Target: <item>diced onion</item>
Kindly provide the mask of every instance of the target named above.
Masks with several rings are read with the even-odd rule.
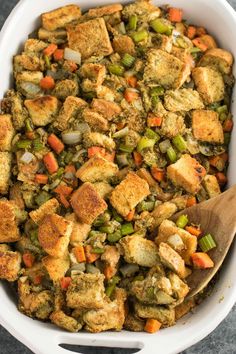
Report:
[[[136,264],[127,264],[123,266],[120,269],[120,271],[124,277],[129,277],[133,275],[137,272],[139,271],[139,266]]]
[[[82,133],[82,134],[89,133],[91,130],[88,124],[89,123],[82,122],[84,123],[80,123],[76,124],[76,129]]]
[[[73,145],[79,143],[82,139],[82,133],[79,131],[70,131],[72,132],[68,132],[62,133],[62,139],[65,144],[69,145]]]
[[[40,91],[41,90],[39,86],[33,83],[29,82],[22,82],[21,84],[21,88],[29,95],[33,95],[33,96],[39,93]]]
[[[169,236],[167,241],[168,243],[168,244],[176,250],[180,250],[179,251],[183,250],[185,246],[184,245],[182,238],[177,234],[176,234]]]
[[[82,149],[78,151],[74,156],[72,160],[73,162],[77,162],[81,155],[87,152],[85,149]]]
[[[100,273],[100,270],[98,268],[91,264],[86,264],[86,271],[87,273],[96,274]]]
[[[33,154],[29,152],[26,152],[21,156],[20,161],[26,164],[27,164],[31,163],[34,158],[34,155]]]
[[[118,131],[113,134],[113,138],[121,138],[125,136],[129,133],[129,129],[127,125],[126,127]]]
[[[73,50],[69,48],[65,48],[64,53],[64,59],[72,61],[79,65],[81,65],[81,53],[77,51]]]

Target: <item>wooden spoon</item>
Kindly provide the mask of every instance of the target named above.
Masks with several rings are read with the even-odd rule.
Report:
[[[236,229],[236,184],[234,186],[218,196],[184,210],[174,215],[172,219],[175,222],[179,216],[183,214],[188,215],[189,221],[195,224],[200,224],[203,232],[203,235],[209,233],[214,237],[217,247],[208,252],[209,255],[214,262],[214,267],[206,270],[194,269],[191,275],[186,280],[190,288],[190,292],[187,297],[192,297],[204,289],[219,269],[223,262],[235,237]]]

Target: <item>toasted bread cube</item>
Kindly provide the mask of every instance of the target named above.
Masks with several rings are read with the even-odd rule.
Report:
[[[70,316],[66,315],[63,311],[59,310],[58,310],[51,313],[50,318],[51,322],[55,324],[59,327],[63,329],[67,330],[70,332],[76,333],[77,332],[82,328],[82,326],[77,320]]]
[[[91,229],[91,225],[79,222],[78,218],[76,217],[75,213],[72,213],[64,217],[68,220],[73,222],[72,232],[70,238],[70,243],[71,245],[76,246],[80,244],[87,239],[88,236]]]
[[[221,194],[221,192],[219,184],[217,178],[213,175],[206,175],[203,181],[203,184],[210,198],[216,197],[217,195]]]
[[[114,51],[121,55],[123,55],[126,53],[133,55],[135,52],[135,45],[133,41],[130,36],[124,35],[119,35],[121,36],[116,36],[113,40],[112,44]]]
[[[117,186],[115,188],[111,194],[110,201],[112,205],[117,211],[121,215],[126,218],[130,211],[134,209],[137,205],[139,203],[150,194],[148,183],[143,179],[133,172],[129,172],[125,179]]]
[[[106,68],[104,65],[91,63],[84,63],[81,68],[80,71],[80,73],[83,78],[91,80],[95,87],[93,89],[97,87],[98,86],[102,85],[103,82],[106,76]]]
[[[28,113],[27,109],[23,106],[23,101],[19,93],[13,92],[15,91],[10,91],[10,95],[9,96],[11,104],[11,108],[12,120],[13,125],[16,130],[20,130],[24,127],[26,118],[28,117]]]
[[[180,255],[166,243],[162,242],[161,242],[159,246],[159,254],[161,261],[164,265],[172,270],[179,275],[180,279],[185,277],[185,265],[184,261]]]
[[[97,146],[101,146],[106,148],[109,150],[114,150],[116,146],[115,141],[111,138],[104,134],[102,134],[98,132],[91,132],[87,134],[86,134],[84,138],[84,142],[86,147]]]
[[[62,107],[54,123],[54,124],[58,130],[62,131],[67,129],[70,122],[74,119],[76,119],[77,116],[80,111],[87,106],[87,102],[83,100],[80,98],[72,96],[68,96],[64,102]]]
[[[31,118],[34,125],[39,126],[45,126],[50,123],[54,120],[59,108],[59,102],[56,97],[52,96],[41,96],[43,97],[36,98],[32,100],[25,100],[24,105],[25,103],[26,109],[27,108]]]
[[[117,331],[121,331],[125,320],[125,310],[126,290],[117,288],[115,292],[115,300],[111,301],[105,303],[103,308],[97,310],[93,309],[87,312],[83,315],[83,319],[86,324],[85,329],[93,333],[97,333],[103,331],[110,330],[112,329]]]
[[[90,183],[101,181],[106,181],[108,180],[115,175],[118,171],[119,170],[117,165],[109,161],[102,157],[95,155],[83,164],[76,173],[76,176],[84,182],[92,182]]]
[[[103,308],[105,295],[104,280],[105,278],[103,274],[83,274],[73,277],[71,284],[70,284],[66,294],[67,306],[71,308],[77,308],[77,307],[89,309],[98,309]]]
[[[170,279],[172,289],[174,294],[177,299],[181,299],[185,298],[189,291],[190,290],[188,286],[185,282],[181,280],[177,274],[170,272],[169,276],[168,274],[169,281]]]
[[[164,96],[164,105],[166,109],[172,112],[185,111],[189,111],[193,109],[200,109],[204,108],[204,105],[200,96],[198,92],[197,91],[190,88],[183,88],[185,89],[173,90],[167,90]]]
[[[45,49],[48,45],[49,44],[38,39],[32,38],[29,39],[28,38],[24,44],[24,51],[27,53],[39,53]]]
[[[83,112],[83,118],[90,126],[93,130],[100,131],[104,132],[108,130],[109,128],[108,122],[102,115],[91,109],[85,109]]]
[[[74,27],[69,27],[67,32],[68,34],[68,38],[69,46],[71,49],[79,51],[81,53],[82,59],[86,59],[93,55],[98,56],[105,56],[109,55],[113,52],[105,22],[103,18],[98,18],[79,24]]]
[[[144,331],[145,321],[139,318],[133,314],[132,313],[128,313],[125,318],[124,329],[134,332],[142,332]]]
[[[190,68],[186,70],[186,64],[174,56],[166,52],[159,49],[151,49],[147,55],[147,63],[145,67],[144,74],[144,81],[147,83],[156,83],[162,86],[167,89],[176,89],[182,86],[185,81],[190,74]]]
[[[144,0],[140,0],[126,5],[123,10],[122,12],[122,16],[126,19],[127,19],[132,15],[136,14],[141,19],[145,21],[143,22],[147,22],[158,17],[160,17],[161,13],[161,9],[156,6],[149,1]]]
[[[117,103],[108,101],[104,99],[93,99],[92,103],[91,104],[91,108],[95,111],[99,113],[103,116],[109,121],[116,117],[121,113],[121,109],[119,105]]]
[[[12,119],[10,115],[6,114],[0,114],[0,151],[11,151],[11,142],[15,132],[12,123]]]
[[[78,83],[76,80],[72,79],[66,79],[57,82],[53,91],[52,94],[54,96],[58,99],[62,101],[65,101],[68,96],[77,96],[79,92],[79,88]]]
[[[56,282],[60,280],[65,274],[69,268],[70,266],[70,262],[68,257],[64,258],[56,258],[51,256],[47,256],[42,259],[42,263],[46,269],[49,275],[50,279],[54,282]]]
[[[150,240],[148,240],[139,236],[127,236],[122,238],[119,242],[119,243],[122,247],[123,252],[124,254],[124,258],[127,263],[135,263],[141,266],[148,267],[152,267],[158,264],[160,260],[158,254],[158,249],[154,242]]]
[[[161,128],[161,134],[169,138],[173,138],[174,137],[178,134],[180,134],[184,133],[186,127],[185,126],[184,119],[182,115],[171,112],[168,112],[163,118]]]
[[[15,75],[17,91],[22,94],[28,99],[32,99],[38,96],[42,93],[41,89],[39,85],[41,80],[43,77],[43,72],[39,71],[21,71]],[[28,89],[28,85],[29,83],[33,84],[34,90],[30,91]]]
[[[19,240],[20,238],[20,233],[17,224],[16,214],[16,210],[14,204],[13,204],[7,200],[1,200],[0,203],[0,221],[1,219],[0,226],[0,243],[11,242],[15,242]]]
[[[204,67],[207,66],[219,71],[223,74],[230,74],[230,73],[232,69],[233,61],[233,57],[231,53],[223,49],[219,48],[215,48],[213,49],[209,49],[200,60],[198,64],[198,66]]]
[[[180,304],[176,306],[174,310],[175,310],[175,316],[176,320],[178,320],[184,316],[189,312],[192,311],[190,310],[196,306],[194,298],[193,297],[191,298],[186,300]]]
[[[43,41],[60,45],[61,44],[65,44],[67,41],[67,31],[64,29],[58,29],[54,31],[49,31],[43,28],[39,28],[38,33],[38,38]]]
[[[190,234],[190,233],[183,229],[177,227],[175,223],[169,220],[164,220],[160,225],[158,230],[158,234],[155,240],[155,241],[158,246],[162,242],[168,243],[168,238],[171,236],[176,234],[180,236],[184,244],[185,248],[182,250],[177,251],[184,260],[186,264],[190,265],[191,263],[191,256],[195,251],[196,253],[197,245],[197,237]]]
[[[8,193],[9,182],[10,180],[11,170],[12,154],[8,152],[0,152],[0,165],[2,166],[0,174],[0,194],[2,194],[4,195]]]
[[[197,90],[202,98],[205,104],[210,104],[212,103],[221,101],[224,97],[225,90],[223,78],[221,73],[209,67],[198,67],[194,69],[193,68],[192,74],[194,82],[197,88]]]
[[[96,190],[90,182],[86,182],[79,188],[73,193],[71,200],[71,205],[80,222],[88,224],[92,224],[96,217],[103,213],[107,209],[107,205],[105,201],[99,195]]]
[[[207,44],[206,45],[209,50],[217,48],[217,45],[215,39],[211,36],[207,34],[203,35],[200,36],[200,40],[203,44]]]
[[[156,206],[152,213],[152,218],[153,216],[154,221],[152,226],[153,228],[158,226],[164,221],[162,220],[168,219],[175,213],[177,212],[177,207],[174,203],[170,202],[163,202],[165,203]]]
[[[110,195],[114,188],[108,183],[106,182],[97,182],[93,184],[94,186],[94,187],[100,196],[101,198],[105,199],[109,198]]]
[[[29,215],[34,222],[34,223],[39,224],[44,217],[51,214],[55,214],[58,211],[59,207],[59,203],[56,198],[52,198],[43,204],[37,209],[30,212]]]
[[[162,325],[166,327],[174,325],[175,321],[175,312],[173,308],[166,308],[165,306],[155,305],[149,305],[143,304],[139,302],[135,302],[134,306],[135,312],[136,315],[141,318],[146,318],[157,319],[158,321],[162,323]]]
[[[200,165],[198,161],[187,154],[184,154],[176,163],[172,164],[167,167],[167,176],[174,184],[183,188],[188,192],[192,194],[196,194],[199,191],[202,180],[206,174],[206,171],[204,167]]]
[[[52,214],[44,217],[41,221],[39,225],[38,234],[38,239],[41,246],[48,254],[54,257],[58,258],[62,258],[66,254],[69,242],[70,242],[70,237],[72,230],[72,222],[71,222],[56,214]]]
[[[117,272],[117,267],[120,257],[120,253],[117,247],[115,246],[106,245],[104,253],[101,256],[101,261],[104,261],[106,265],[108,265],[110,268],[110,277],[113,277]]]
[[[116,12],[120,11],[124,8],[123,7],[122,5],[117,3],[118,4],[113,4],[105,6],[93,8],[89,9],[88,13],[87,13],[89,17],[98,17],[107,16],[115,13]]]
[[[221,145],[224,141],[224,135],[222,126],[219,120],[219,116],[217,112],[210,110],[196,110],[192,112],[192,124],[193,134],[196,139],[202,141],[212,143],[221,143]]]
[[[44,61],[35,54],[36,53],[32,54],[33,53],[28,54],[23,52],[21,55],[18,55],[14,56],[14,72],[21,72],[22,70],[37,71],[44,71]]]
[[[81,11],[79,7],[75,5],[69,5],[62,7],[52,11],[42,14],[42,25],[46,30],[53,31],[57,29],[65,27],[65,26],[73,21],[78,20],[81,16]]]
[[[21,268],[21,255],[19,252],[15,252],[6,250],[6,251],[0,249],[0,279],[5,279],[10,282],[12,282],[18,279],[18,275]]]

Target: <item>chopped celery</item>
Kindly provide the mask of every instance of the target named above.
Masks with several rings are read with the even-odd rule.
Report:
[[[216,108],[217,113],[221,114],[222,113],[227,113],[228,111],[227,105],[224,105]]]
[[[176,222],[176,225],[180,228],[184,228],[188,223],[188,216],[184,214],[180,216],[179,216]]]
[[[126,127],[120,130],[119,130],[113,134],[113,138],[123,138],[125,136],[129,133],[129,129],[127,125]]]
[[[30,120],[28,119],[26,119],[25,122],[26,131],[28,132],[32,132],[33,130],[32,124]]]
[[[105,290],[106,295],[109,297],[111,297],[111,296],[115,289],[116,285],[115,283],[108,285]]]
[[[65,157],[64,160],[66,164],[69,164],[73,158],[74,156],[74,154],[70,151],[68,152],[67,152]]]
[[[100,227],[99,230],[100,232],[105,233],[111,234],[112,233],[115,231],[114,227],[111,223],[110,225],[105,225]]]
[[[115,209],[113,209],[112,212],[113,216],[116,221],[120,223],[123,222],[123,218],[119,215]]]
[[[103,248],[95,247],[96,248],[92,248],[91,253],[100,254],[104,253],[104,249]]]
[[[130,146],[123,144],[122,143],[119,147],[119,151],[120,150],[127,153],[131,153],[134,149],[134,147],[132,146]]]
[[[134,57],[131,55],[127,53],[125,53],[121,61],[124,66],[129,68],[133,66],[131,65],[133,65],[135,61],[135,57]]]
[[[16,144],[16,148],[19,149],[29,149],[31,147],[32,141],[30,140],[19,140]]]
[[[131,234],[135,231],[134,230],[132,223],[126,223],[122,225],[121,228],[121,232],[122,236],[129,235],[127,234]]]
[[[166,152],[169,159],[172,163],[176,162],[177,158],[176,152],[175,151],[172,146],[168,148]]]
[[[161,34],[165,34],[170,35],[172,31],[173,27],[164,19],[159,18],[152,20],[150,23],[151,28],[156,32]]]
[[[118,64],[110,64],[108,68],[108,69],[111,75],[112,74],[119,76],[123,76],[125,70],[124,67]]]
[[[155,86],[157,87],[152,87],[150,92],[151,96],[160,96],[164,95],[164,88],[160,86]]]
[[[33,147],[34,151],[41,151],[44,147],[43,143],[41,142],[40,138],[38,138],[34,140],[33,143]]]
[[[174,137],[172,141],[175,147],[181,152],[185,151],[187,148],[187,144],[183,137],[179,134],[178,135]]]
[[[191,49],[190,47],[190,53],[193,54],[197,53],[202,52],[200,48],[196,47],[192,47]]]
[[[110,216],[109,212],[105,212],[105,213],[97,217],[93,224],[96,228],[97,227],[101,226],[109,221],[110,221],[111,216]]]
[[[131,30],[136,30],[137,26],[138,19],[137,15],[133,14],[135,15],[131,15],[129,18],[128,29]]]
[[[140,30],[140,31],[133,33],[131,36],[136,43],[140,42],[148,38],[148,32],[145,30]]]
[[[122,236],[120,231],[118,230],[115,232],[107,235],[107,240],[112,243],[116,242],[120,240]]]
[[[137,210],[138,212],[147,211],[151,211],[153,210],[155,206],[155,202],[153,201],[143,201],[138,205]]]
[[[224,144],[227,145],[230,143],[231,134],[227,132],[225,133],[224,134]]]
[[[156,140],[148,138],[149,137],[143,136],[139,141],[137,146],[137,150],[139,153],[146,148],[151,148],[155,145],[156,141]]]
[[[160,136],[153,130],[149,128],[147,128],[145,132],[145,136],[149,138],[150,139],[154,139],[156,142],[160,140]]]
[[[46,67],[49,71],[51,68],[51,63],[50,58],[46,55],[45,54],[44,58],[46,66]]]
[[[199,240],[199,242],[198,242],[200,247],[203,252],[207,252],[212,249],[216,247],[216,245],[215,241],[211,235],[212,234],[208,234],[206,235]]]

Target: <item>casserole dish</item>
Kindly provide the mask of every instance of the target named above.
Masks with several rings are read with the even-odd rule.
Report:
[[[194,343],[212,330],[224,317],[232,306],[235,299],[235,288],[231,282],[233,278],[233,261],[230,257],[229,262],[225,267],[224,271],[213,295],[199,308],[194,316],[189,316],[188,320],[185,319],[173,328],[164,331],[164,333],[151,338],[146,334],[129,334],[125,332],[121,333],[107,333],[96,336],[87,334],[80,334],[76,335],[66,334],[53,328],[48,324],[34,323],[20,314],[15,314],[15,308],[9,297],[5,288],[1,287],[1,294],[5,310],[3,311],[1,320],[3,325],[27,345],[36,353],[59,352],[65,352],[57,345],[61,343],[91,345],[129,347],[142,348],[141,353],[148,353],[156,352],[165,353],[176,353]],[[29,1],[25,1],[21,2],[13,13],[3,30],[0,48],[4,54],[4,61],[1,66],[4,73],[10,72],[11,63],[11,59],[13,55],[17,50],[18,41],[11,42],[16,30],[19,34],[19,38],[25,39],[27,34],[36,27],[34,19],[41,13],[60,6],[66,5],[69,1],[56,2],[58,1],[52,1],[49,6],[45,1],[41,1],[32,10]],[[235,21],[234,16],[227,4],[220,1],[214,4],[214,9],[209,5],[205,5],[200,1],[196,1],[192,4],[187,6],[180,1],[173,1],[170,5],[181,7],[185,10],[185,15],[191,22],[195,22],[207,27],[219,41],[222,45],[235,54],[233,48],[227,43],[233,43],[233,38],[230,38]],[[227,28],[223,30],[220,25],[218,34],[215,30],[215,22],[223,25],[227,20]],[[234,181],[234,167],[232,162],[229,177],[231,185]],[[2,95],[9,85],[9,81],[7,77],[3,80]],[[100,5],[104,4],[104,2],[91,2],[90,6]],[[224,296],[225,300],[219,304],[219,300]],[[27,19],[30,12],[32,20]],[[211,13],[211,19],[207,18],[209,13]],[[83,0],[79,3],[83,8]],[[28,339],[29,335],[33,340],[32,342]],[[194,18],[190,17],[194,12]],[[14,324],[11,323],[14,317]],[[23,327],[24,332],[20,333]],[[8,43],[12,43],[11,47]],[[186,326],[182,326],[183,322]]]

